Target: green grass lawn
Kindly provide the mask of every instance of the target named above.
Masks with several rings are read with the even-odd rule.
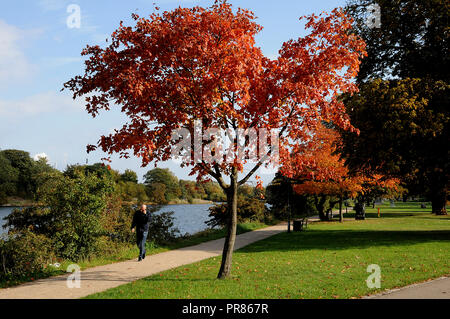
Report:
[[[220,257],[213,258],[157,274],[147,278],[93,295],[87,298],[278,298],[353,298],[442,276],[450,273],[450,216],[432,216],[429,209],[420,209],[420,203],[396,203],[396,208],[391,208],[388,204],[382,206],[382,218],[370,218],[364,221],[350,221],[342,224],[337,222],[312,223],[306,232],[294,233],[283,233],[253,244],[239,250],[234,254],[232,277],[226,280],[215,280],[220,264]],[[369,289],[366,284],[366,280],[369,275],[366,271],[369,264],[378,264],[381,268],[381,289]],[[375,216],[376,209],[368,209],[368,216]]]

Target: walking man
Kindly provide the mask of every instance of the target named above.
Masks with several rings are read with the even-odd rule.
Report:
[[[131,227],[132,233],[136,232],[137,245],[139,249],[139,256],[138,261],[145,259],[146,250],[145,246],[148,234],[149,224],[151,220],[151,216],[147,211],[147,205],[141,205],[140,209],[135,212],[132,223]]]

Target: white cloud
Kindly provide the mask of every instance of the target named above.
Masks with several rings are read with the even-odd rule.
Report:
[[[0,116],[18,117],[29,116],[45,113],[60,111],[70,111],[83,110],[84,107],[83,98],[75,101],[68,95],[51,91],[49,92],[41,93],[31,96],[16,100],[0,100]]]
[[[33,159],[36,161],[40,160],[41,159],[47,159],[48,162],[48,155],[45,153],[40,153],[35,155],[34,155]]]
[[[24,31],[1,20],[0,21],[0,88],[2,88],[9,84],[20,81],[28,80],[36,71],[37,67],[30,63],[22,50],[20,43],[25,40],[25,39],[30,32]]]

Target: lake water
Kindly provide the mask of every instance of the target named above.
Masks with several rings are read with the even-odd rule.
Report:
[[[177,227],[182,235],[187,233],[194,234],[198,232],[202,231],[208,228],[205,222],[210,219],[208,218],[209,213],[208,208],[214,205],[206,204],[200,205],[168,205],[163,207],[159,212],[168,212],[173,211],[175,220],[174,221],[174,227]]]
[[[188,233],[193,234],[201,231],[207,228],[205,221],[209,220],[208,214],[209,214],[208,208],[213,205],[207,204],[205,205],[168,205],[163,207],[159,212],[166,212],[173,211],[175,220],[174,221],[174,227],[177,227],[182,235]],[[5,221],[2,219],[10,214],[15,207],[0,207],[0,226],[4,225]],[[0,234],[7,232],[1,227],[0,228]]]

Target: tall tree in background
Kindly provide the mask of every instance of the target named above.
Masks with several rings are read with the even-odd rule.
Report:
[[[7,156],[6,157],[1,151],[0,154],[0,204],[3,204],[7,202],[7,196],[15,195],[17,192],[17,186],[19,179],[19,170],[11,165],[11,163]]]
[[[294,191],[299,194],[304,195],[313,195],[320,220],[328,220],[328,214],[326,214],[326,209],[332,209],[334,205],[339,204],[339,212],[340,221],[343,222],[342,204],[344,199],[353,198],[357,198],[361,202],[365,202],[373,189],[378,188],[380,196],[387,194],[392,190],[397,190],[399,181],[395,179],[376,174],[374,172],[366,171],[362,174],[355,174],[348,169],[344,161],[337,152],[338,147],[341,142],[341,138],[338,132],[329,125],[321,125],[314,131],[312,139],[307,143],[302,143],[293,148],[289,162],[285,161],[282,171],[288,167],[296,172],[293,177]]]
[[[342,151],[347,159],[347,163],[353,170],[363,172],[369,170],[373,170],[401,178],[409,189],[413,184],[415,192],[424,193],[431,199],[434,213],[444,215],[448,190],[449,166],[449,144],[448,125],[449,117],[448,112],[442,109],[440,113],[437,107],[445,107],[449,103],[444,101],[449,87],[442,82],[427,84],[421,79],[407,79],[386,81],[378,80],[361,84],[359,93],[351,98],[346,99],[346,104],[354,125],[359,128],[361,132],[359,136],[343,133],[344,140]]]
[[[118,153],[125,158],[131,149],[134,155],[141,157],[144,166],[153,162],[169,160],[177,140],[171,139],[173,131],[184,127],[193,133],[195,121],[200,121],[204,130],[211,128],[237,131],[253,128],[278,129],[281,162],[291,146],[309,137],[309,131],[323,120],[331,121],[343,129],[352,129],[343,105],[336,97],[343,92],[354,92],[358,89],[352,79],[357,75],[361,56],[365,54],[363,41],[349,32],[352,21],[338,8],[328,15],[305,17],[310,34],[302,38],[285,42],[279,52],[280,57],[274,60],[266,58],[255,44],[255,36],[263,29],[256,22],[252,11],[241,9],[234,11],[229,3],[217,0],[210,8],[178,8],[172,11],[154,13],[147,19],[133,14],[136,24],[133,28],[122,25],[112,35],[112,43],[105,49],[90,45],[81,53],[88,58],[84,75],[77,76],[65,84],[65,88],[72,90],[74,99],[88,94],[86,109],[94,117],[102,110],[108,110],[117,104],[131,121],[109,136],[102,136],[98,145],[87,147],[90,152],[98,147],[109,154]],[[230,275],[233,249],[236,236],[238,187],[246,183],[276,150],[272,145],[258,157],[254,167],[240,179],[244,163],[240,158],[237,138],[233,138],[225,161],[221,152],[213,163],[195,160],[195,156],[186,157],[183,166],[190,166],[199,180],[211,178],[217,181],[226,194],[228,211],[227,232],[218,279]],[[204,148],[209,146],[217,139],[213,138],[202,142]],[[248,147],[255,147],[255,142]]]
[[[124,173],[120,175],[120,180],[124,182],[138,183],[138,178],[136,172],[133,171],[129,169],[126,169]]]
[[[313,138],[307,143],[302,143],[298,145],[292,150],[290,162],[284,163],[289,166],[296,172],[293,178],[296,182],[294,187],[295,193],[306,195],[312,195],[315,200],[315,204],[321,220],[327,220],[328,216],[325,213],[327,200],[331,197],[335,199],[328,205],[331,210],[338,202],[342,208],[342,200],[352,197],[353,198],[362,191],[362,184],[364,177],[359,175],[355,176],[351,175],[343,160],[341,160],[339,154],[335,154],[337,145],[340,138],[339,133],[333,129],[321,124],[314,132]],[[341,208],[340,213],[340,221],[343,221]]]
[[[56,171],[48,163],[46,158],[41,158],[36,161],[31,158],[29,153],[25,151],[12,149],[0,151],[0,201],[6,202],[6,196],[13,196],[32,199],[34,196],[38,187],[40,175],[46,173]]]
[[[449,76],[449,21],[450,3],[445,0],[348,0],[346,10],[354,19],[354,29],[366,42],[368,56],[362,61],[361,69],[357,77],[359,82],[366,82],[371,79],[384,78],[430,78],[436,80],[444,80],[448,82]],[[371,18],[370,5],[378,5],[380,9],[380,27],[366,22]]]
[[[154,168],[156,169],[151,170],[144,175],[144,183],[149,191],[150,191],[149,195],[160,187],[160,185],[164,185],[164,190],[163,195],[165,192],[165,202],[168,202],[173,199],[180,197],[182,193],[180,187],[178,179],[169,169]],[[160,191],[157,192],[160,193]]]
[[[33,190],[32,179],[32,173],[34,161],[33,160],[28,152],[20,150],[4,150],[0,153],[7,159],[12,167],[18,172],[16,188],[16,192],[19,197],[28,198],[32,195]]]
[[[449,122],[450,118],[449,109],[449,18],[450,6],[448,1],[432,0],[427,1],[357,0],[349,2],[346,10],[355,18],[354,29],[367,43],[368,58],[364,59],[358,77],[361,91],[352,97],[346,97],[344,101],[353,125],[361,131],[359,136],[347,132],[343,133],[344,142],[341,150],[350,168],[357,171],[373,170],[401,178],[410,190],[427,195],[432,202],[432,211],[436,214],[447,214],[446,207],[449,184],[449,162],[450,157]],[[371,27],[365,23],[368,16],[367,9],[370,4],[380,5],[381,28]]]

